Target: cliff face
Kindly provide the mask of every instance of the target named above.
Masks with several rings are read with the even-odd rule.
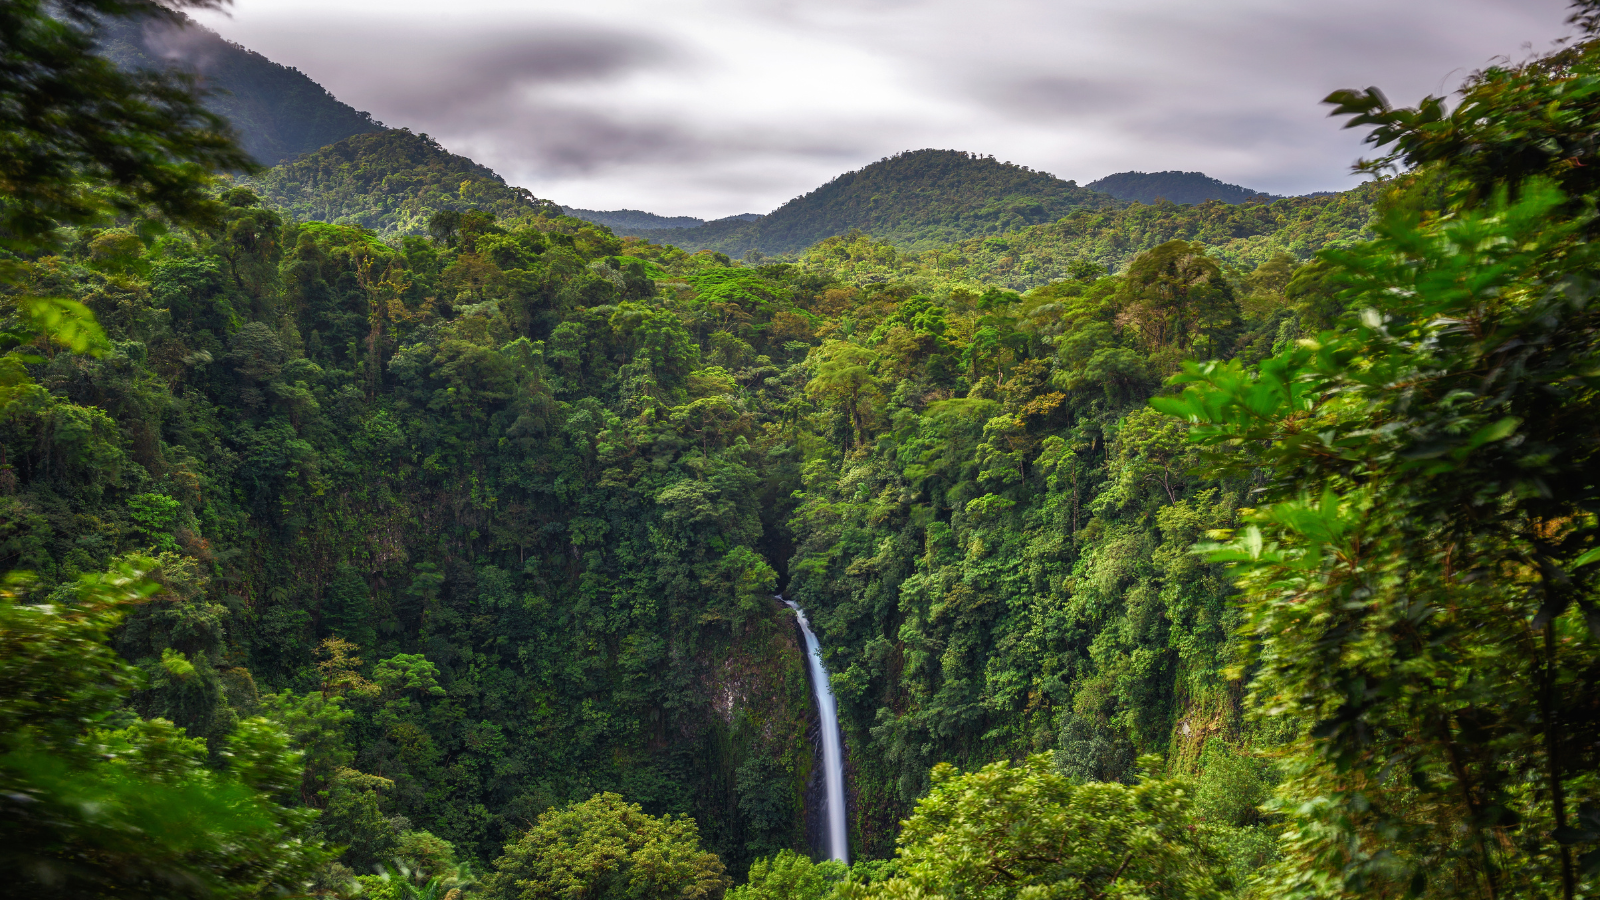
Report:
[[[818,846],[814,812],[820,807],[815,787],[821,773],[817,718],[804,660],[804,646],[790,612],[774,601],[768,614],[742,628],[725,646],[714,645],[701,655],[704,707],[685,724],[681,743],[702,748],[703,758],[685,777],[702,783],[692,810],[708,845],[716,848],[736,878],[742,878],[752,859],[784,849],[800,850]]]

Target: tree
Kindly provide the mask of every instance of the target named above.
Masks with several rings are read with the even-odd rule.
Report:
[[[1600,614],[1595,453],[1600,444],[1596,307],[1573,284],[1596,260],[1594,247],[1575,238],[1583,222],[1551,220],[1566,200],[1548,184],[1529,183],[1523,201],[1455,212],[1430,225],[1402,212],[1380,225],[1378,241],[1336,257],[1358,306],[1370,305],[1356,319],[1246,371],[1235,363],[1188,367],[1183,398],[1154,401],[1165,411],[1188,418],[1222,464],[1241,471],[1267,465],[1268,489],[1248,528],[1214,558],[1234,563],[1253,624],[1257,670],[1251,689],[1257,709],[1302,717],[1310,725],[1291,746],[1284,802],[1302,813],[1275,885],[1285,894],[1431,887],[1440,896],[1473,891],[1574,895],[1580,888],[1575,853],[1589,848],[1585,873],[1600,861],[1600,832],[1574,814],[1599,800],[1592,777],[1600,731]]]
[[[495,862],[496,872],[485,882],[484,895],[491,900],[603,900],[720,900],[730,883],[717,855],[701,850],[696,822],[688,817],[651,816],[614,793],[601,793],[587,801],[542,814],[533,828],[506,847],[506,854]]]
[[[1148,774],[1158,760],[1145,757],[1146,777],[1137,784],[1097,783],[1078,784],[1053,770],[1051,753],[1034,755],[1021,764],[999,762],[963,775],[946,763],[934,767],[932,785],[898,838],[898,876],[874,885],[845,884],[840,895],[853,900],[942,897],[976,900],[1027,897],[1095,900],[1116,897],[1194,899],[1222,897],[1226,885],[1213,850],[1204,841],[1191,814],[1191,798],[1185,784]]]
[[[823,900],[845,876],[848,870],[842,862],[831,860],[819,863],[814,862],[808,857],[785,849],[772,857],[756,860],[751,866],[746,883],[731,890],[727,896],[729,900]]]
[[[1146,346],[1152,349],[1173,346],[1187,350],[1196,334],[1209,325],[1213,330],[1233,317],[1238,309],[1232,292],[1218,265],[1207,254],[1204,245],[1175,239],[1139,255],[1129,264],[1117,299],[1121,310],[1118,321],[1132,327]],[[1215,353],[1214,343],[1207,351]]]
[[[1435,896],[1579,896],[1591,891],[1600,863],[1600,753],[1600,540],[1596,448],[1600,446],[1600,308],[1594,303],[1593,174],[1587,174],[1600,74],[1593,38],[1550,57],[1473,76],[1452,113],[1433,97],[1414,109],[1392,109],[1376,89],[1329,97],[1357,125],[1376,125],[1369,142],[1397,147],[1382,163],[1419,166],[1415,177],[1446,186],[1447,207],[1423,212],[1396,203],[1368,245],[1325,255],[1325,283],[1341,284],[1352,312],[1333,329],[1250,368],[1216,364],[1188,367],[1183,397],[1155,401],[1160,409],[1189,419],[1219,465],[1267,479],[1249,526],[1213,557],[1234,564],[1252,622],[1253,702],[1262,715],[1293,716],[1307,724],[1286,752],[1282,806],[1295,817],[1268,885],[1277,896],[1404,891]],[[1595,4],[1584,2],[1576,19],[1593,33]]]
[[[1393,107],[1379,88],[1335,91],[1324,100],[1335,107],[1332,115],[1348,115],[1347,128],[1372,126],[1364,142],[1379,148],[1391,148],[1384,155],[1357,163],[1356,171],[1379,173],[1390,170],[1446,170],[1445,190],[1458,202],[1472,204],[1488,202],[1499,187],[1516,188],[1534,178],[1550,179],[1575,203],[1566,212],[1578,212],[1582,199],[1600,189],[1600,180],[1591,164],[1599,148],[1593,136],[1600,121],[1600,72],[1596,72],[1596,57],[1600,50],[1593,37],[1600,32],[1600,5],[1592,0],[1573,0],[1570,23],[1578,25],[1588,37],[1565,50],[1515,66],[1492,66],[1474,74],[1460,90],[1461,100],[1449,108],[1444,97],[1427,96],[1415,107]]]
[[[855,447],[860,446],[865,438],[866,411],[870,409],[872,399],[881,395],[871,370],[878,360],[878,354],[867,348],[843,341],[831,340],[815,351],[813,357],[815,375],[806,388],[808,395],[840,404],[849,415]]]
[[[221,205],[208,193],[209,176],[218,171],[253,169],[254,163],[238,148],[225,121],[205,110],[191,80],[174,73],[124,73],[95,52],[99,17],[110,16],[176,20],[176,7],[216,7],[222,0],[182,0],[166,5],[150,0],[18,0],[0,6],[0,236],[0,248],[18,255],[0,262],[0,283],[21,280],[28,256],[60,248],[59,226],[84,224],[148,209],[179,223],[196,224],[218,221]],[[0,352],[44,337],[80,353],[100,353],[109,347],[94,316],[83,305],[67,299],[21,295],[10,298],[20,321],[0,333]],[[21,365],[31,360],[11,355],[0,361],[0,407],[10,403],[33,382]]]
[[[301,778],[298,754],[289,751],[287,736],[261,718],[243,720],[228,739],[221,770],[208,767],[206,745],[163,720],[131,720],[122,710],[128,694],[139,682],[139,670],[119,660],[108,646],[108,638],[130,605],[149,597],[156,587],[131,563],[107,575],[83,577],[59,606],[21,603],[28,581],[13,575],[0,591],[0,863],[11,880],[8,889],[43,898],[97,896],[168,898],[252,897],[268,891],[298,892],[333,855],[319,844],[299,839],[316,812],[290,806]]]
[[[150,207],[177,221],[193,222],[214,219],[219,207],[206,190],[209,173],[254,169],[254,163],[234,143],[228,123],[203,108],[192,80],[176,73],[126,73],[95,53],[99,16],[179,20],[176,11],[151,0],[18,0],[0,7],[0,30],[5,42],[0,61],[0,222],[0,247],[25,254],[53,246],[58,225],[93,222],[113,213],[130,213]],[[170,6],[216,7],[220,0],[188,0]]]

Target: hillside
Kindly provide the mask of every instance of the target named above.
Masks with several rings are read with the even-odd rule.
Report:
[[[859,234],[831,238],[809,249],[799,260],[806,269],[863,285],[908,277],[922,284],[998,285],[1019,291],[1078,275],[1074,268],[1088,263],[1102,270],[1120,271],[1138,254],[1175,239],[1201,242],[1222,263],[1248,272],[1281,252],[1302,260],[1324,248],[1343,246],[1371,238],[1368,228],[1379,187],[1370,184],[1351,191],[1323,196],[1286,198],[1272,202],[1232,205],[1214,200],[1195,205],[1137,203],[1118,209],[1076,212],[1054,222],[918,253],[900,251],[890,243]]]
[[[258,175],[248,181],[267,202],[297,219],[354,224],[382,233],[424,233],[428,218],[438,210],[476,208],[492,211],[501,220],[532,215],[559,215],[561,208],[522,189],[509,186],[495,172],[465,157],[450,153],[426,135],[398,129],[354,136]]]
[[[603,225],[618,231],[635,231],[674,228],[693,228],[706,224],[706,220],[691,216],[663,216],[639,210],[627,209],[601,211],[567,207],[563,207],[564,214],[593,223]]]
[[[1232,204],[1242,203],[1249,199],[1270,196],[1255,190],[1223,182],[1199,172],[1170,171],[1151,173],[1131,171],[1110,175],[1089,184],[1089,188],[1125,201],[1136,201],[1149,204],[1164,200],[1179,204],[1196,204],[1211,200],[1218,200]]]
[[[351,136],[383,129],[367,112],[354,110],[299,70],[280,65],[193,22],[180,29],[163,23],[108,19],[103,26],[102,53],[125,70],[181,68],[199,75],[202,86],[213,91],[206,105],[235,125],[245,150],[261,164],[274,165]]]
[[[29,364],[45,390],[0,423],[0,552],[38,572],[48,591],[123,554],[150,552],[174,597],[135,613],[118,650],[158,673],[138,702],[195,737],[223,741],[236,722],[256,713],[298,723],[305,709],[330,709],[300,778],[327,805],[320,831],[354,872],[402,855],[423,840],[481,868],[550,807],[613,790],[655,811],[694,816],[706,843],[740,878],[757,857],[805,848],[815,728],[793,617],[770,599],[781,590],[805,605],[822,636],[850,749],[852,848],[866,859],[888,856],[934,765],[1013,759],[1055,749],[1074,770],[1117,780],[1141,751],[1163,749],[1194,710],[1172,698],[1218,695],[1238,620],[1215,566],[1170,564],[1126,579],[1127,557],[1179,560],[1197,532],[1232,526],[1244,490],[1174,459],[1158,484],[1143,458],[1147,398],[1178,361],[1206,350],[1232,356],[1324,322],[1273,291],[1241,306],[1214,266],[1201,276],[1226,315],[1169,318],[1122,278],[1072,280],[1028,298],[951,289],[920,294],[915,278],[862,286],[790,265],[732,266],[568,220],[526,216],[392,247],[351,226],[288,222],[242,198],[216,236],[146,244],[111,229],[76,243],[66,257],[27,268],[29,290],[54,290],[96,309],[116,349],[107,358],[59,354]],[[405,131],[358,136],[274,171],[372,190],[381,160],[396,163],[384,183],[486,174]],[[346,693],[330,682],[339,660],[383,687]],[[1271,837],[1241,813],[1219,819],[1254,847]],[[1188,669],[1128,662],[1191,648],[1200,662]],[[1247,727],[1234,708],[1208,711],[1232,729]],[[1208,751],[1230,765],[1241,757],[1220,744]]]
[[[790,225],[884,216],[778,263],[663,245],[579,220],[409,130],[355,134],[250,181],[279,209],[216,168],[242,165],[188,95],[116,71],[65,18],[92,0],[9,0],[0,6],[8,142],[0,143],[0,870],[29,900],[545,900],[1589,900],[1600,893],[1600,308],[1589,296],[1600,248],[1600,0],[1578,4],[1580,37],[1524,64],[1471,74],[1447,116],[1440,98],[1394,107],[1374,88],[1329,97],[1401,173],[1338,195],[1226,203],[1124,202],[1062,182],[1087,202],[1051,219],[1019,171],[929,154],[800,199]],[[887,237],[959,227],[967,237],[924,249]],[[692,228],[727,238],[778,216]],[[950,197],[920,191],[949,163]]]
[[[753,249],[766,254],[796,253],[824,239],[858,229],[907,249],[924,249],[981,235],[998,234],[1057,219],[1078,209],[1111,209],[1119,205],[1115,199],[1031,169],[960,151],[926,149],[903,153],[841,176],[753,221],[723,220],[692,228],[622,230],[622,234],[635,234],[688,250],[710,249],[741,258]]]

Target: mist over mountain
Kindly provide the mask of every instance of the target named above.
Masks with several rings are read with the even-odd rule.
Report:
[[[755,249],[768,254],[795,253],[826,238],[859,229],[908,249],[921,249],[985,234],[995,234],[1054,220],[1076,209],[1106,209],[1121,205],[1115,198],[1029,168],[962,151],[926,149],[904,152],[843,175],[761,217],[745,221],[735,217],[691,228],[661,229],[624,228],[618,233],[639,235],[688,250],[709,249],[741,257]]]
[[[101,53],[125,70],[183,69],[198,76],[201,86],[211,92],[205,105],[234,124],[244,149],[262,165],[275,165],[351,136],[380,130],[384,127],[369,114],[345,104],[305,74],[222,38],[216,33],[190,20],[180,27],[163,22],[111,18],[103,23]]]
[[[1142,202],[1148,204],[1163,200],[1181,204],[1194,204],[1215,200],[1236,204],[1255,198],[1276,198],[1263,192],[1218,180],[1199,172],[1170,171],[1151,173],[1128,171],[1107,176],[1089,184],[1088,188],[1108,194],[1121,200]]]

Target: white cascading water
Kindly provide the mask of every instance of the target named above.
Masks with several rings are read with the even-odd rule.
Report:
[[[826,808],[830,858],[848,863],[848,845],[841,731],[839,727],[835,702],[826,668],[823,662],[818,641],[803,610],[795,603],[781,597],[777,598],[795,611],[804,637],[821,724],[826,795]]]

